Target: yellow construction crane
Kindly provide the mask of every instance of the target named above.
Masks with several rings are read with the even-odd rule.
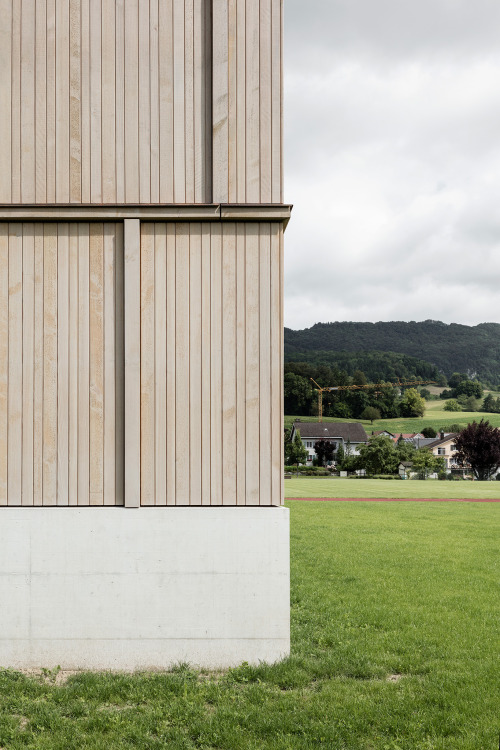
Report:
[[[318,392],[318,421],[322,423],[323,411],[323,392],[358,390],[371,388],[402,387],[410,387],[418,385],[423,385],[436,384],[436,381],[429,381],[419,380],[390,383],[386,383],[359,385],[321,387],[313,378],[309,378],[315,385]]]

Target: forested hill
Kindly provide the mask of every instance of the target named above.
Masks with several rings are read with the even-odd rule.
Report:
[[[381,322],[373,323],[351,322],[318,323],[310,328],[296,331],[285,328],[285,360],[290,361],[304,361],[317,362],[329,353],[336,359],[343,352],[394,352],[409,355],[434,364],[448,377],[455,371],[463,372],[494,384],[500,383],[500,323],[485,323],[474,326],[455,324],[446,324],[439,321],[427,320],[422,322]]]

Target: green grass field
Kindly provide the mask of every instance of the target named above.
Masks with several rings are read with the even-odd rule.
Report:
[[[58,685],[55,672],[36,677],[0,670],[0,747],[6,750],[124,750],[315,750],[496,750],[500,725],[500,604],[499,589],[500,567],[500,509],[494,504],[291,503],[291,616],[292,656],[278,665],[251,667],[245,664],[226,673],[202,674],[183,666],[172,673],[127,675],[79,674]]]
[[[417,498],[440,499],[500,499],[500,481],[480,482],[476,481],[398,480],[359,479],[327,478],[323,479],[317,478],[305,477],[285,480],[285,498],[388,498],[404,498],[408,499]]]
[[[373,431],[382,430],[387,430],[393,433],[403,433],[418,432],[427,426],[433,427],[437,432],[443,426],[446,430],[448,425],[458,423],[462,428],[474,420],[478,422],[483,418],[496,427],[500,427],[500,414],[489,414],[478,412],[448,412],[443,410],[444,401],[428,401],[426,405],[426,412],[423,418],[400,418],[375,420],[372,424],[366,420],[331,418],[324,417],[323,422],[359,422],[363,425],[368,435]],[[285,415],[285,427],[290,428],[295,419],[300,419],[305,422],[312,421],[317,421],[317,417],[300,417]]]

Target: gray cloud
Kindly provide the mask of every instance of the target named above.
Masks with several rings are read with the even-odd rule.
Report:
[[[286,325],[297,328],[328,320],[436,319],[467,323],[497,319],[496,289],[500,270],[500,221],[497,210],[500,188],[500,90],[500,57],[495,36],[500,20],[500,4],[484,0],[473,4],[468,0],[435,0],[416,3],[403,0],[339,0],[304,3],[286,0],[286,199],[296,204],[286,237]]]

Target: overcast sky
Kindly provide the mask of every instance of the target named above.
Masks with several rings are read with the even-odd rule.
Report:
[[[285,200],[295,205],[285,240],[286,267],[285,325],[302,329],[320,321],[437,320],[470,324],[500,320],[500,0],[285,0]]]

